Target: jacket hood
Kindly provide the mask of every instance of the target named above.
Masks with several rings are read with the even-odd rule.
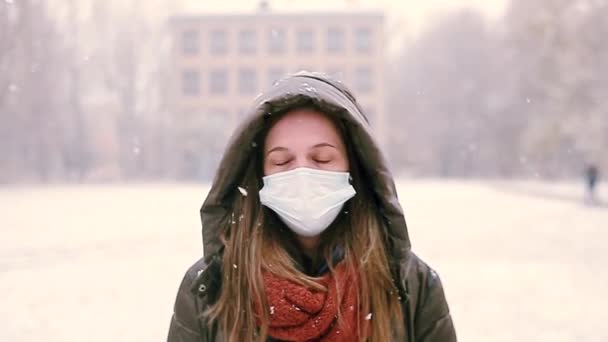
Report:
[[[410,242],[406,222],[398,198],[394,182],[384,157],[373,135],[368,121],[354,97],[343,84],[318,73],[302,72],[289,76],[277,82],[266,92],[259,95],[255,100],[245,119],[232,135],[218,168],[212,186],[200,211],[201,216],[204,251],[205,258],[215,254],[223,246],[220,237],[222,223],[232,215],[231,199],[239,190],[239,185],[250,155],[260,142],[255,141],[264,126],[264,117],[285,109],[297,98],[305,97],[321,108],[330,107],[338,110],[341,119],[347,122],[346,129],[355,153],[360,162],[365,174],[369,176],[368,182],[377,199],[386,226],[385,233],[391,245],[390,255],[399,263],[407,261],[410,250]]]

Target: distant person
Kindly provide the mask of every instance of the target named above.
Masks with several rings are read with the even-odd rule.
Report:
[[[585,171],[586,189],[587,187],[586,201],[591,204],[596,203],[596,197],[595,193],[597,185],[599,178],[599,171],[597,166],[593,165],[589,165]]]
[[[234,134],[224,154],[210,191],[200,211],[203,230],[204,256],[187,271],[178,291],[168,336],[168,342],[222,341],[239,342],[262,341],[287,341],[456,342],[456,336],[441,282],[437,273],[411,251],[406,223],[390,171],[371,131],[369,123],[352,94],[341,84],[316,73],[300,73],[285,78],[259,97],[248,116]]]

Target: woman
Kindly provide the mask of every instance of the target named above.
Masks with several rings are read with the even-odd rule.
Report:
[[[369,124],[352,94],[341,84],[317,74],[301,73],[283,79],[256,100],[251,114],[234,135],[223,157],[211,189],[201,211],[203,230],[204,256],[187,271],[178,292],[168,338],[169,342],[212,341],[364,341],[453,342],[456,337],[441,283],[436,273],[411,251],[406,224],[391,175],[380,151],[370,132]]]

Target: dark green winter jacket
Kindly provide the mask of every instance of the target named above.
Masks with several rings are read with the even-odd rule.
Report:
[[[221,255],[222,247],[219,237],[222,224],[232,213],[228,200],[234,193],[252,150],[260,144],[256,140],[264,124],[264,116],[283,110],[303,98],[312,101],[321,108],[326,108],[344,122],[358,159],[360,160],[370,186],[373,190],[383,217],[388,241],[394,279],[402,300],[404,324],[408,342],[456,342],[456,336],[441,282],[437,273],[412,252],[405,219],[397,195],[392,176],[373,136],[367,119],[351,93],[340,83],[314,73],[300,73],[286,78],[276,84],[266,93],[257,98],[246,120],[234,134],[222,159],[211,189],[201,209],[203,232],[204,256],[188,269],[178,291],[168,336],[168,342],[216,342],[225,341],[214,326],[207,326],[204,321],[198,318],[218,294],[221,283]]]

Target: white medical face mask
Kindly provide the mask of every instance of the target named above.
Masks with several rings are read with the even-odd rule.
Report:
[[[276,212],[283,222],[298,235],[310,237],[319,235],[334,221],[340,212],[345,202],[354,196],[356,192],[349,182],[349,172],[339,172],[325,171],[306,168],[298,168],[292,170],[271,175],[263,178],[264,185],[259,194],[261,203]]]

